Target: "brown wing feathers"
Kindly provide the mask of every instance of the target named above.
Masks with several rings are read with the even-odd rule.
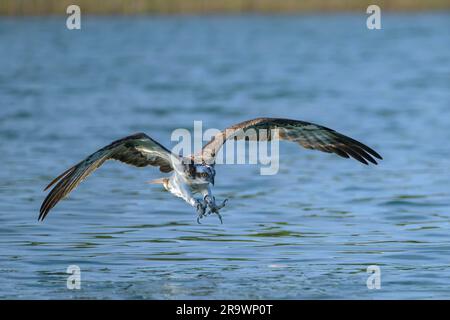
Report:
[[[232,138],[239,139],[239,134],[244,133],[249,129],[253,129],[257,130],[264,129],[266,130],[279,129],[279,136],[281,140],[286,140],[296,142],[305,148],[318,150],[329,153],[334,153],[342,157],[347,158],[351,157],[365,164],[371,163],[378,164],[374,158],[381,159],[383,158],[375,151],[362,143],[328,128],[308,122],[289,119],[273,118],[259,118],[250,120],[231,126],[220,133],[203,147],[202,156],[209,163],[215,156],[226,140]]]
[[[128,164],[140,167],[150,165],[155,166],[159,166],[161,171],[166,172],[173,170],[169,157],[165,155],[171,153],[158,143],[143,133],[139,133],[116,141],[94,153],[84,160],[64,172],[52,181],[45,189],[46,190],[56,183],[55,187],[49,193],[42,204],[40,211],[39,220],[43,220],[51,209],[62,199],[68,194],[82,181],[105,162],[110,159],[118,160]]]
[[[333,153],[345,158],[351,157],[367,165],[368,161],[374,164],[378,164],[374,158],[381,159],[383,158],[375,151],[369,147],[353,139],[339,133],[331,129],[315,125],[310,125],[318,128],[314,130],[309,130],[304,133],[299,129],[301,132],[298,137],[286,136],[284,132],[287,131],[295,131],[295,128],[282,129],[280,133],[280,137],[285,140],[295,141],[304,147],[310,149],[316,149],[324,152]]]

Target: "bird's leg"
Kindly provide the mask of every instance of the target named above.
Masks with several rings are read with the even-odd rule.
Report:
[[[202,219],[205,215],[207,205],[205,201],[202,201],[195,198],[194,197],[192,193],[188,187],[181,185],[177,191],[176,195],[180,197],[196,209],[197,213],[197,221],[200,225],[200,219]]]
[[[207,214],[205,214],[207,206],[206,203],[196,199],[192,197],[188,198],[190,199],[185,200],[190,204],[195,208],[196,208],[197,214],[197,223],[201,225],[200,220]]]
[[[208,195],[204,197],[204,200],[210,211],[215,213],[217,211],[221,209],[225,206],[228,199],[223,200],[221,204],[219,205],[216,204],[214,195],[212,196]]]
[[[216,198],[209,193],[204,196],[204,200],[209,210],[207,214],[215,213],[217,215],[221,222],[221,224],[223,223],[222,218],[222,217],[219,212],[219,210],[223,208],[228,200],[229,199],[225,199],[220,205],[216,205],[215,199]]]
[[[201,201],[197,200],[196,201],[196,205],[197,215],[197,223],[201,225],[200,220],[201,219],[205,216],[205,213],[207,206],[204,202],[202,203]]]

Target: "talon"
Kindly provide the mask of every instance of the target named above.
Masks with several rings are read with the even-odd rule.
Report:
[[[223,208],[226,204],[228,200],[229,199],[224,199],[226,200],[223,200],[222,204],[218,206],[218,210],[219,209]]]
[[[215,200],[216,200],[215,196],[207,195],[206,194],[203,198],[204,202],[204,208],[202,207],[203,210],[202,215],[199,215],[199,219],[203,218],[204,216],[208,216],[214,213],[218,216],[219,219],[221,224],[223,224],[223,220],[221,214],[220,216],[219,210],[225,206],[228,200],[228,199],[223,200],[221,204],[220,205],[216,205]]]
[[[216,212],[217,215],[221,223],[222,225],[223,223],[222,217],[219,212]]]
[[[204,217],[205,213],[206,205],[201,203],[202,202],[197,202],[196,208],[197,210],[198,215],[197,219],[197,223],[201,225],[200,220],[201,219]]]
[[[201,211],[201,214],[203,214],[206,208],[206,204],[202,204],[202,203],[198,201],[196,205],[196,207],[197,211]]]

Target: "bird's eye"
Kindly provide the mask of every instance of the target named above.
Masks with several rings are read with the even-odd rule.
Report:
[[[206,173],[202,173],[202,177],[206,177],[205,178],[209,175]]]

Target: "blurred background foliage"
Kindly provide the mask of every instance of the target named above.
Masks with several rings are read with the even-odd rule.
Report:
[[[342,11],[356,11],[365,10],[371,4],[378,4],[383,10],[396,11],[446,10],[450,9],[450,0],[383,0],[379,1],[369,0],[74,0],[0,0],[0,15],[51,15],[64,14],[68,5],[75,4],[80,6],[83,13],[104,15],[117,14],[202,14],[227,13],[284,13]]]

